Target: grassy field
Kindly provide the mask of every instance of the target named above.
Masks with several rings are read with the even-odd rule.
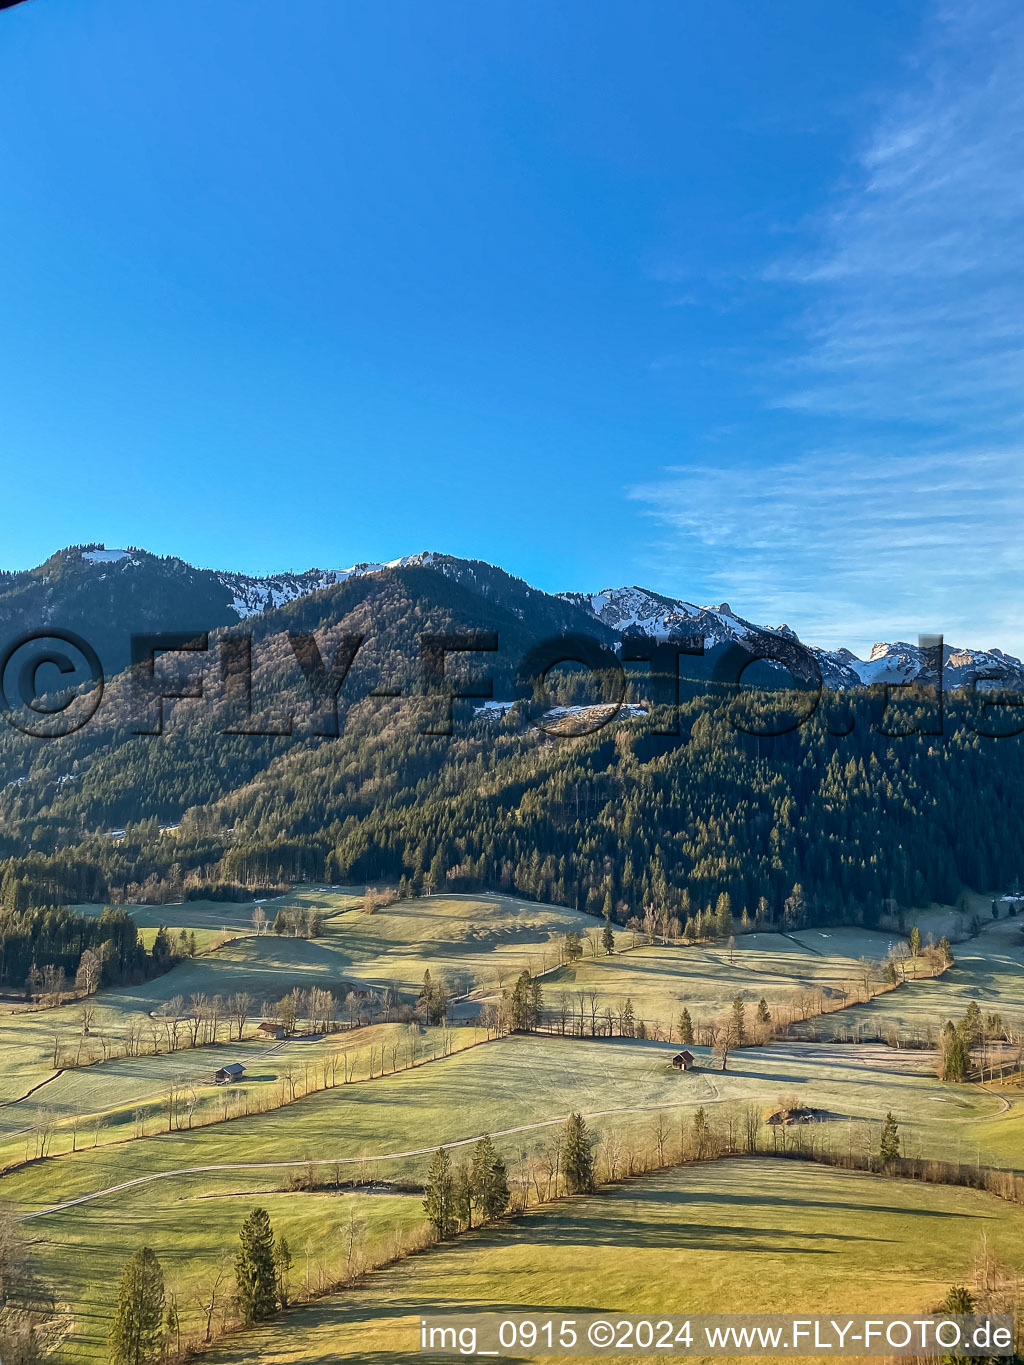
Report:
[[[124,907],[141,930],[149,930],[165,924],[176,932],[182,928],[234,934],[253,931],[252,915],[257,904],[261,904],[271,923],[279,907],[290,902],[288,896],[261,901],[229,902],[200,900],[158,905],[129,905]],[[98,917],[104,909],[103,905],[84,903],[72,907],[78,912],[87,916]],[[362,895],[362,888],[339,888],[339,895]]]
[[[53,1055],[99,1055],[101,1035],[109,1038],[115,1051],[130,1022],[142,1026],[150,1049],[151,1014],[173,996],[250,994],[258,1004],[278,998],[294,987],[322,986],[343,997],[351,987],[374,990],[390,984],[412,1000],[427,969],[457,990],[491,993],[525,968],[541,972],[557,961],[557,943],[568,929],[587,930],[594,922],[577,912],[496,895],[419,898],[368,914],[360,909],[361,891],[308,888],[269,904],[274,907],[318,909],[327,916],[324,935],[315,940],[250,933],[251,907],[198,902],[132,909],[150,936],[158,923],[195,930],[202,946],[223,933],[246,934],[151,981],[100,992],[89,1043],[82,1041],[80,1005],[0,1016],[5,1063],[0,1079],[0,1135],[21,1120],[2,1109],[53,1074]],[[547,974],[544,987],[550,1011],[562,992],[596,993],[602,1010],[631,997],[637,1013],[668,1028],[685,1002],[696,1020],[720,1013],[738,991],[752,1003],[763,994],[773,1004],[783,1004],[799,992],[820,991],[837,1000],[857,982],[859,958],[882,959],[891,940],[885,935],[840,929],[797,934],[740,936],[732,953],[724,947],[646,948],[608,958],[591,958]],[[913,984],[918,1017],[941,1013],[944,982]],[[92,1068],[86,1090],[94,1083],[110,1095],[84,1110],[133,1101],[139,1092],[132,1086],[113,1094]],[[993,963],[985,957],[970,977],[973,989]],[[893,1018],[912,1006],[908,989],[893,1006]],[[852,1030],[875,1017],[849,1012]],[[969,944],[958,972],[970,973]],[[1012,993],[1012,982],[1007,972],[1002,991]],[[473,1013],[480,1005],[468,1000],[464,1008]],[[979,943],[997,942],[991,931]],[[1008,934],[1010,921],[996,928]],[[188,1063],[171,1071],[195,1069]]]
[[[50,1151],[92,1146],[165,1132],[168,1120],[168,1093],[171,1085],[186,1098],[191,1093],[195,1127],[243,1112],[280,1104],[294,1090],[300,1096],[325,1085],[324,1067],[335,1063],[334,1078],[341,1084],[347,1071],[358,1082],[385,1069],[417,1064],[444,1052],[443,1029],[384,1023],[322,1037],[297,1037],[282,1042],[254,1039],[153,1056],[115,1059],[96,1066],[65,1071],[24,1100],[0,1107],[0,1167],[32,1156],[41,1127],[51,1128]],[[218,1068],[236,1060],[246,1066],[245,1080],[228,1088],[216,1086],[212,1078]],[[470,1047],[487,1035],[470,1027],[449,1035],[449,1047]],[[178,1105],[178,1124],[186,1124],[184,1097]]]
[[[361,902],[361,891],[312,888],[268,903],[271,916],[279,907],[317,909],[327,916],[324,935],[316,940],[251,933],[251,908],[199,902],[131,909],[150,936],[162,922],[175,933],[183,926],[198,934],[249,933],[215,951],[181,963],[166,974],[138,985],[103,990],[94,1000],[96,1011],[84,1056],[100,1051],[99,1036],[108,1035],[115,1046],[132,1020],[143,1027],[148,1040],[151,1013],[174,996],[250,994],[258,1004],[279,998],[295,987],[320,986],[343,996],[350,987],[371,989],[394,984],[413,1000],[426,969],[467,987],[513,975],[528,965],[538,970],[555,956],[554,942],[569,929],[593,922],[573,911],[500,896],[432,898],[403,902],[371,915],[353,907]],[[57,1008],[0,1015],[0,1041],[5,1051],[0,1081],[0,1106],[15,1100],[52,1075],[56,1035],[60,1051],[77,1054],[81,1041],[81,1005],[73,1002]]]
[[[986,1134],[991,1125],[999,1147],[1020,1149],[1020,1129],[1008,1125],[1001,1100],[978,1089],[946,1086],[912,1068],[913,1056],[876,1049],[791,1044],[741,1052],[728,1072],[675,1073],[668,1065],[672,1047],[626,1040],[599,1042],[515,1035],[419,1068],[323,1092],[275,1112],[117,1145],[66,1152],[67,1142],[54,1144],[60,1155],[7,1174],[3,1194],[25,1213],[39,1213],[57,1202],[110,1190],[83,1206],[106,1218],[113,1211],[145,1230],[156,1247],[180,1235],[181,1191],[189,1185],[188,1167],[268,1164],[251,1175],[260,1181],[283,1179],[269,1164],[341,1160],[352,1168],[369,1159],[387,1177],[422,1175],[425,1159],[414,1152],[493,1131],[511,1162],[535,1152],[551,1140],[550,1126],[575,1107],[591,1116],[598,1131],[630,1132],[634,1141],[648,1144],[659,1113],[674,1134],[701,1104],[721,1129],[750,1102],[766,1108],[789,1094],[836,1116],[838,1141],[860,1150],[877,1143],[877,1117],[890,1107],[901,1122],[908,1154],[947,1155],[960,1146],[965,1160],[995,1155]],[[48,1245],[61,1242],[69,1210],[35,1218],[32,1231]],[[148,1183],[125,1190],[111,1188],[142,1178]]]
[[[544,985],[548,1012],[557,1014],[559,996],[564,992],[577,1012],[579,992],[586,996],[585,1013],[589,1019],[591,993],[598,997],[598,1013],[631,999],[637,1016],[662,1029],[675,1028],[682,1005],[687,1007],[695,1024],[720,1016],[738,993],[751,1007],[762,995],[771,1007],[788,1006],[800,995],[823,995],[831,1008],[862,993],[862,960],[875,964],[874,979],[882,977],[878,968],[897,939],[891,934],[840,927],[802,930],[791,934],[751,934],[738,937],[732,950],[725,946],[641,947],[614,957],[586,957],[547,975]],[[795,1026],[797,1036],[850,1040],[900,1035],[903,1042],[935,1043],[944,1020],[959,1017],[973,998],[986,1011],[1000,1012],[1008,1025],[1024,1028],[1024,926],[1020,918],[983,921],[980,935],[955,946],[955,967],[938,978],[923,974],[865,1004],[857,1004]],[[909,974],[916,969],[912,959],[907,964]]]
[[[597,994],[600,1012],[631,998],[636,1015],[651,1024],[675,1028],[681,1008],[686,1005],[694,1022],[711,1021],[725,1011],[738,993],[752,1006],[763,996],[772,1007],[789,1003],[798,994],[822,991],[829,1000],[839,1002],[859,989],[861,958],[880,964],[894,941],[891,935],[861,930],[840,928],[827,931],[805,931],[795,934],[761,933],[738,936],[732,950],[723,944],[706,946],[640,947],[618,956],[586,957],[549,974],[543,983],[548,1011],[557,1010],[558,995]]]
[[[501,985],[526,968],[535,974],[557,963],[558,942],[570,929],[582,933],[600,926],[592,917],[564,907],[551,906],[492,893],[476,895],[434,896],[402,901],[369,915],[355,909],[332,920],[331,928],[360,982],[375,985],[393,982],[408,993],[418,992],[425,970],[447,979],[454,988],[468,991],[484,984]]]
[[[859,1032],[884,1033],[887,1028],[898,1028],[905,1036],[927,1038],[930,1031],[937,1031],[946,1019],[959,1017],[973,998],[985,1012],[1001,1012],[1005,1022],[1024,1027],[1024,922],[1020,917],[984,921],[979,936],[954,946],[955,966],[941,977],[910,982],[906,988],[884,995],[868,1004],[855,1006],[821,1025],[827,1035],[832,1029],[849,1031],[854,1037]]]
[[[342,1360],[387,1365],[417,1354],[419,1315],[447,1311],[560,1311],[627,1313],[816,1312],[918,1313],[936,1306],[952,1283],[968,1277],[973,1252],[982,1234],[1005,1261],[1024,1268],[1024,1211],[974,1191],[933,1187],[794,1163],[761,1160],[712,1163],[626,1184],[599,1196],[576,1199],[373,1274],[355,1290],[296,1311],[271,1325],[243,1335],[214,1352],[215,1365],[311,1365]]]
[[[881,1114],[894,1111],[907,1153],[1024,1167],[1024,1108],[976,1086],[948,1086],[936,1080],[928,1054],[876,1046],[792,1040],[733,1052],[727,1072],[712,1069],[708,1049],[696,1048],[701,1070],[680,1074],[669,1065],[678,1044],[520,1034],[472,1047],[484,1035],[467,1026],[453,1029],[455,1055],[367,1081],[371,1054],[394,1043],[400,1068],[413,1038],[419,1060],[443,1051],[437,1032],[393,1023],[312,1040],[252,1041],[109,1062],[64,1073],[23,1101],[15,1096],[49,1074],[54,1030],[74,1039],[79,1006],[0,1018],[7,1051],[2,1085],[12,1102],[0,1105],[0,1161],[21,1160],[32,1151],[41,1106],[57,1121],[48,1159],[11,1171],[3,1179],[3,1197],[25,1215],[45,1274],[69,1300],[79,1322],[74,1349],[90,1360],[100,1352],[115,1271],[134,1245],[152,1245],[169,1266],[169,1278],[194,1317],[205,1284],[254,1198],[273,1200],[272,1213],[335,1275],[343,1224],[355,1207],[372,1241],[418,1226],[423,1213],[415,1196],[284,1193],[293,1170],[311,1160],[339,1175],[422,1179],[431,1148],[492,1132],[512,1171],[524,1172],[571,1109],[583,1110],[603,1142],[648,1147],[660,1122],[672,1146],[701,1104],[722,1132],[752,1104],[762,1112],[793,1096],[829,1115],[835,1144],[874,1151]],[[293,986],[397,986],[411,999],[426,969],[480,998],[525,968],[541,972],[556,961],[560,936],[594,923],[572,911],[499,896],[429,897],[365,913],[357,892],[309,888],[274,903],[320,909],[328,917],[321,939],[243,936],[142,986],[103,992],[96,1000],[98,1026],[115,1033],[174,995],[248,993],[275,999]],[[739,937],[734,947],[643,948],[550,971],[543,984],[549,1012],[561,991],[595,990],[610,1007],[630,995],[638,1014],[669,1023],[686,1003],[696,1021],[715,1017],[736,994],[787,1004],[797,992],[822,992],[837,1000],[860,980],[859,959],[881,960],[891,936],[835,929]],[[674,1235],[676,1250],[741,1244],[752,1227],[749,1256],[763,1256],[768,1204],[747,1190],[731,1207],[720,1188],[695,1200],[675,1186],[638,1209],[655,1249]],[[886,1009],[958,1012],[961,993],[987,982],[1007,1004],[1023,964],[1010,921],[1001,921],[958,949],[958,966],[948,979],[912,982],[879,1001],[832,1018]],[[162,1132],[164,1095],[171,1080],[197,1089],[196,1118],[281,1093],[339,1049],[349,1050],[357,1084],[342,1083],[282,1108],[191,1131]],[[245,933],[247,907],[151,906],[146,932],[162,922],[204,934]],[[819,1204],[797,1194],[783,1203],[782,1250],[799,1266],[796,1248],[813,1235]],[[846,1233],[847,1211],[817,1255],[869,1254],[869,1237],[913,1240],[902,1201],[898,1231]],[[547,1243],[514,1240],[542,1222],[531,1218],[507,1234],[523,1268],[524,1304],[550,1302],[525,1267],[548,1265]],[[815,1180],[864,1182],[857,1189],[915,1190],[924,1209],[982,1197],[812,1169]],[[248,1067],[243,1086],[215,1090],[212,1070],[230,1060]],[[732,1163],[671,1178],[716,1182],[720,1170],[764,1172],[756,1163]],[[356,1335],[352,1357],[387,1359],[384,1340]],[[490,1235],[431,1258],[430,1266],[489,1245]],[[803,1181],[809,1168],[775,1164],[771,1180]],[[104,1121],[80,1123],[72,1153],[71,1116],[100,1114]],[[822,1261],[825,1289],[848,1273]],[[863,1216],[894,1215],[867,1196]],[[790,1281],[772,1268],[771,1293],[783,1293]],[[87,1202],[48,1213],[53,1206],[80,1197]],[[135,1142],[138,1109],[148,1136]],[[942,1279],[934,1265],[921,1285]],[[214,923],[226,909],[240,918]]]
[[[269,1182],[207,1175],[181,1185],[175,1207],[175,1236],[158,1240],[168,1293],[176,1295],[184,1332],[202,1334],[205,1324],[202,1310],[218,1272],[224,1271],[220,1287],[224,1308],[234,1287],[233,1262],[239,1224],[255,1204],[268,1208],[276,1234],[287,1239],[295,1262],[290,1281],[294,1291],[318,1283],[317,1276],[344,1267],[350,1229],[356,1250],[377,1251],[382,1260],[394,1239],[423,1222],[422,1202],[417,1196],[361,1193],[289,1192],[264,1188]],[[62,1246],[46,1245],[40,1261],[73,1313],[74,1325],[64,1353],[69,1360],[105,1361],[107,1337],[121,1269],[126,1258],[137,1248],[152,1242],[153,1222],[145,1217],[144,1196],[137,1196],[137,1202],[116,1210],[85,1208],[67,1213],[62,1220]]]
[[[172,995],[249,993],[257,1000],[277,997],[295,984],[372,986],[397,981],[410,997],[428,965],[434,975],[483,990],[528,966],[541,971],[566,928],[591,923],[574,912],[498,896],[433,897],[403,902],[369,915],[358,908],[360,891],[309,888],[277,902],[319,909],[328,916],[324,936],[312,941],[271,935],[244,937],[140,986],[101,992],[89,1043],[81,1038],[79,1005],[0,1018],[6,1053],[0,1091],[0,1163],[24,1158],[38,1124],[106,1114],[98,1140],[109,1141],[136,1130],[138,1107],[146,1133],[160,1129],[163,1098],[171,1080],[198,1088],[197,1122],[220,1109],[224,1096],[210,1085],[214,1069],[235,1059],[247,1066],[246,1090],[272,1092],[288,1074],[320,1063],[325,1051],[349,1047],[362,1054],[352,1062],[361,1076],[373,1039],[294,1042],[282,1049],[254,1039],[188,1052],[118,1059],[52,1076],[55,1035],[63,1052],[96,1045],[100,1031],[117,1038],[132,1017],[144,1024],[149,1048],[150,1013]],[[880,960],[892,942],[890,936],[843,928],[741,936],[732,950],[726,947],[646,948],[580,962],[548,973],[543,986],[550,1016],[562,992],[595,992],[601,1009],[632,997],[637,1013],[668,1028],[685,1002],[696,1023],[723,1011],[737,991],[752,1003],[761,995],[777,1005],[800,993],[821,992],[836,1001],[857,985],[860,959]],[[987,926],[981,937],[961,946],[957,966],[947,979],[913,982],[868,1006],[850,1008],[815,1025],[822,1031],[879,1028],[879,1020],[937,1019],[962,1008],[971,994],[1010,1011],[1023,961],[1016,919]],[[853,1069],[851,1052],[828,1057],[815,1077],[812,1061],[776,1049],[777,1075],[757,1074],[748,1088],[760,1102],[772,1085],[804,1087],[812,1077],[829,1095],[839,1059],[844,1077]],[[141,907],[139,917],[218,934],[209,921],[225,910],[240,916],[245,907],[195,902],[179,906]],[[886,1083],[873,1083],[892,1066],[873,1061],[846,1103],[834,1096],[824,1106],[841,1113],[863,1113],[862,1091],[881,1104]],[[737,1079],[755,1053],[737,1053],[724,1092],[737,1098]],[[539,1094],[546,1105],[548,1088],[530,1080],[516,1101],[529,1109]],[[999,1162],[1014,1164],[1015,1131],[993,1148]],[[931,1115],[954,1110],[960,1101],[938,1093],[931,1098]],[[482,1083],[479,1126],[490,1126],[491,1087]],[[606,1086],[598,1087],[591,1108],[609,1107]],[[70,1131],[57,1132],[54,1151],[71,1145]],[[918,1056],[910,1065],[927,1069],[929,1060]],[[563,1069],[564,1047],[553,1069]]]
[[[29,1211],[138,1176],[200,1164],[298,1160],[308,1151],[324,1159],[404,1151],[561,1118],[573,1107],[592,1114],[663,1106],[691,1112],[698,1105],[737,1109],[751,1102],[766,1106],[789,1094],[842,1120],[870,1121],[891,1108],[914,1143],[926,1154],[944,1154],[950,1142],[966,1136],[990,1157],[986,1125],[1001,1122],[999,1144],[1006,1126],[1005,1101],[977,1087],[944,1085],[923,1067],[921,1055],[878,1047],[789,1043],[734,1052],[728,1071],[675,1072],[668,1064],[675,1048],[664,1044],[516,1035],[420,1067],[321,1092],[283,1109],[189,1132],[167,1133],[141,1141],[71,1153],[68,1133],[54,1139],[51,1161],[7,1174],[4,1192]],[[710,1062],[706,1050],[695,1049],[702,1063]]]

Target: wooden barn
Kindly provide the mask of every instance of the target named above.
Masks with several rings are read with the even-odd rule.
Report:
[[[214,1076],[214,1083],[220,1085],[230,1084],[240,1080],[244,1074],[245,1069],[242,1064],[235,1062],[227,1065],[217,1070]]]
[[[685,1049],[673,1057],[672,1062],[673,1068],[687,1071],[695,1068],[695,1059],[692,1053]]]
[[[264,1036],[268,1036],[276,1040],[282,1040],[286,1037],[284,1026],[278,1023],[264,1021],[258,1027],[257,1032]]]

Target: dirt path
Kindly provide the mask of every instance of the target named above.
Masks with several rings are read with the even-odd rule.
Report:
[[[988,1085],[979,1082],[979,1088],[999,1101],[1001,1105],[1000,1113],[1004,1114],[1011,1111],[1013,1104],[1012,1100],[992,1090]]]

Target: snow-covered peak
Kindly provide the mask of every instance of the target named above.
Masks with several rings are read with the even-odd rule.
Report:
[[[708,652],[721,645],[740,642],[757,652],[757,642],[772,638],[799,643],[799,636],[787,625],[773,628],[756,624],[736,614],[728,601],[703,606],[667,596],[633,585],[594,594],[562,593],[562,597],[589,612],[608,627],[622,634],[640,632],[667,639],[696,635],[703,638]],[[811,648],[820,668],[824,685],[834,688],[856,686],[860,681],[849,665],[854,655],[844,651],[845,656]]]
[[[779,660],[787,659],[786,647],[802,643],[790,625],[762,626],[737,614],[728,601],[703,606],[634,584],[605,588],[595,593],[563,592],[556,597],[600,623],[611,638],[640,633],[666,639],[702,637],[707,653],[730,643],[743,643],[754,655],[770,659],[774,639]],[[261,576],[222,572],[210,574],[227,590],[233,610],[241,620],[359,577],[408,568],[428,568],[504,605],[521,620],[530,619],[534,610],[550,610],[549,596],[481,561],[465,560],[428,550],[385,561],[360,562],[341,569],[318,569]],[[899,640],[875,642],[866,661],[844,648],[831,651],[805,645],[818,663],[824,685],[832,689],[935,680],[934,658],[924,654],[918,645]],[[1024,663],[996,648],[983,650],[943,645],[942,680],[945,689],[969,686],[1024,688]],[[91,577],[95,565],[98,578],[117,577],[121,571],[161,564],[180,574],[199,573],[179,559],[158,560],[143,550],[111,548],[96,543],[62,550],[38,570],[47,582],[58,583],[64,570],[81,565]]]
[[[425,551],[417,554],[410,555],[383,562],[366,562],[357,564],[343,570],[337,571],[337,581],[342,581],[347,578],[378,572],[388,569],[394,569],[410,567],[429,567],[437,557],[433,552]]]
[[[608,588],[596,594],[566,592],[559,594],[563,599],[587,611],[608,627],[620,633],[637,632],[667,638],[698,634],[704,636],[707,647],[729,640],[739,640],[758,632],[772,633],[735,615],[727,601],[716,606],[702,606],[679,599],[674,599],[636,585]]]
[[[1024,686],[1024,664],[1019,660],[998,650],[976,650],[944,644],[942,654],[942,680],[944,689],[953,689],[976,684],[992,687],[1005,686],[1017,688]],[[867,661],[855,660],[850,664],[864,685],[879,683],[899,684],[915,680],[935,682],[935,654],[903,641],[874,643]]]

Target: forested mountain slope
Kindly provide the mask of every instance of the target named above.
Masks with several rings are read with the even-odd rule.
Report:
[[[948,698],[939,734],[935,704],[925,694],[883,708],[878,690],[825,691],[808,721],[796,723],[814,702],[777,688],[750,695],[739,712],[735,689],[683,679],[678,736],[662,736],[647,663],[630,666],[626,699],[649,714],[629,714],[596,728],[607,713],[585,713],[579,737],[537,729],[520,702],[508,715],[481,712],[482,699],[455,701],[450,735],[443,735],[446,700],[425,694],[423,636],[453,632],[496,637],[497,650],[448,656],[444,675],[468,692],[490,677],[493,699],[513,701],[520,662],[540,640],[580,633],[602,648],[616,645],[616,633],[575,603],[544,594],[490,566],[434,556],[429,561],[367,571],[210,633],[207,651],[167,657],[155,670],[159,692],[203,690],[200,698],[163,702],[163,733],[156,701],[138,701],[126,673],[111,679],[94,719],[64,739],[38,740],[8,727],[0,737],[0,856],[32,904],[179,895],[190,886],[226,883],[263,888],[297,879],[402,880],[412,888],[502,888],[624,919],[647,909],[682,922],[728,895],[734,911],[768,923],[850,919],[873,923],[887,905],[954,899],[962,885],[986,889],[1019,877],[1024,788],[1020,740],[980,738],[978,704]],[[350,667],[338,694],[337,736],[330,696],[310,685],[309,637],[327,670],[338,649]],[[597,701],[602,696],[580,671],[552,681],[548,702]],[[251,651],[251,677],[230,669]]]

